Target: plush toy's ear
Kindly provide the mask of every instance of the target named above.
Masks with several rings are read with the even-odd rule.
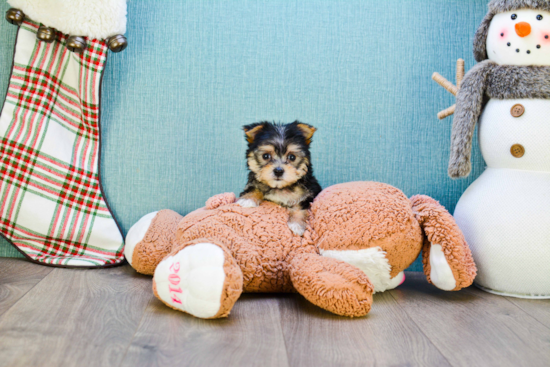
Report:
[[[265,127],[265,123],[256,123],[248,125],[247,125],[242,128],[245,132],[246,139],[248,143],[253,143],[256,137],[261,130]]]
[[[310,125],[302,123],[298,123],[297,126],[302,132],[304,136],[306,139],[306,143],[309,145],[313,136],[316,131],[316,128]]]
[[[442,290],[453,291],[468,287],[472,284],[477,272],[470,250],[461,231],[453,218],[447,210],[432,198],[418,194],[410,199],[414,213],[425,235],[423,250],[423,259],[424,271],[429,282]]]

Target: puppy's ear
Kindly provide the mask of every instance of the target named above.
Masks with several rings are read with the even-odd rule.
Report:
[[[314,127],[310,125],[302,123],[299,123],[295,126],[297,126],[299,130],[301,130],[306,140],[306,143],[309,145],[313,136],[317,129]]]
[[[265,127],[265,123],[256,123],[248,125],[247,125],[243,127],[243,129],[245,133],[246,139],[249,144],[253,143],[256,137],[261,130]]]

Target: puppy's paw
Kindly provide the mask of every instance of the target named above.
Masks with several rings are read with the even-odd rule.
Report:
[[[304,223],[290,221],[289,220],[288,225],[291,231],[295,234],[299,236],[303,236],[304,233],[306,228],[306,224]]]
[[[256,201],[251,199],[242,198],[237,201],[237,204],[244,208],[254,208],[259,206],[259,205]]]

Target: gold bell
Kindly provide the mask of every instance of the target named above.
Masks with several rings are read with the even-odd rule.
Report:
[[[71,36],[67,38],[66,45],[68,49],[72,52],[80,53],[84,51],[86,49],[87,45],[86,41],[83,37],[79,36]]]
[[[117,35],[109,37],[105,40],[109,49],[113,52],[117,53],[123,51],[128,46],[128,42],[126,37],[123,35]]]
[[[20,26],[23,22],[25,18],[25,14],[20,10],[19,9],[11,8],[6,13],[6,20],[10,23],[14,25]]]
[[[38,28],[37,34],[37,38],[42,41],[49,43],[53,42],[56,38],[56,30],[53,28],[42,25]]]

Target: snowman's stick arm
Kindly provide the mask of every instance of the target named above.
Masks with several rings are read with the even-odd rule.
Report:
[[[440,120],[442,120],[454,114],[456,109],[456,104],[438,113],[438,115],[437,115]]]
[[[441,75],[436,72],[432,75],[432,79],[448,91],[455,96],[456,96],[458,92],[458,88],[445,78]]]
[[[465,62],[463,59],[459,59],[457,60],[456,79],[456,85],[459,90],[460,88],[465,75]]]

